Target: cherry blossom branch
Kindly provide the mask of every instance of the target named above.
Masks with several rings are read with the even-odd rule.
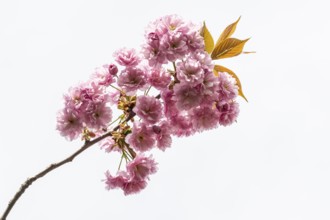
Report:
[[[112,132],[117,130],[121,127],[118,124],[113,130],[108,132],[101,136],[92,140],[93,141],[86,141],[84,145],[79,149],[71,155],[65,159],[59,162],[51,164],[51,165],[31,178],[28,178],[21,186],[12,199],[9,203],[5,211],[1,217],[0,220],[6,220],[7,217],[11,210],[18,200],[24,193],[27,188],[34,182],[38,179],[41,178],[50,172],[58,168],[67,163],[71,162],[80,154],[92,146],[96,143],[102,140],[107,137],[112,136]],[[132,111],[131,110],[128,116],[125,121],[126,122],[130,121],[136,114]],[[160,97],[160,94],[159,96],[156,97]]]
[[[133,49],[122,48],[114,53],[116,63],[106,64],[96,69],[88,81],[70,89],[64,96],[64,108],[58,113],[56,129],[67,139],[72,140],[82,137],[85,142],[83,146],[67,158],[57,163],[52,164],[42,171],[24,182],[9,203],[0,220],[5,220],[15,204],[33,182],[65,164],[73,161],[77,156],[96,143],[111,136],[112,140],[105,144],[107,153],[113,150],[123,151],[119,168],[124,158],[126,162],[126,171],[120,172],[113,176],[108,170],[105,174],[106,178],[105,182],[108,190],[118,188],[122,189],[125,195],[137,193],[146,187],[149,176],[157,171],[157,164],[151,156],[147,157],[143,154],[155,147],[163,151],[171,145],[173,135],[180,137],[215,128],[220,125],[225,126],[232,124],[237,118],[240,108],[234,99],[239,95],[245,98],[238,78],[234,72],[222,66],[213,64],[213,60],[236,56],[242,53],[244,44],[250,39],[242,40],[230,37],[233,33],[239,20],[226,27],[215,46],[213,39],[204,22],[202,29],[197,25],[184,21],[178,15],[169,15],[156,20],[147,28],[145,41],[140,52]],[[124,113],[112,122],[112,110],[109,104],[115,106]],[[154,99],[160,99],[160,94],[155,97],[148,96],[151,87],[161,92],[164,96],[162,101]],[[164,66],[172,62],[174,70],[166,72]],[[111,131],[105,129],[118,121],[118,125]],[[135,114],[139,119],[131,126],[126,122],[133,121]],[[142,95],[138,95],[138,91],[148,87]],[[110,86],[117,91],[113,92],[107,91]],[[95,134],[105,133],[94,139]]]

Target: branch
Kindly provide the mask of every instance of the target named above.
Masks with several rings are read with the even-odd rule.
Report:
[[[34,176],[30,178],[29,178],[23,183],[18,191],[10,201],[4,213],[1,217],[0,220],[6,220],[6,218],[15,204],[29,186],[38,179],[44,176],[50,172],[69,162],[72,162],[76,156],[77,156],[96,143],[102,140],[107,137],[112,136],[112,132],[118,130],[120,126],[121,125],[117,125],[113,130],[108,132],[101,136],[92,140],[93,141],[86,141],[84,145],[70,156],[63,160],[59,162],[51,164],[50,166]],[[130,113],[126,119],[125,122],[127,122],[131,120],[136,114],[132,111],[130,111]]]

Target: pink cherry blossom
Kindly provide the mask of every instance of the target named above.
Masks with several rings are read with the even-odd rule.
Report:
[[[193,109],[191,114],[193,126],[195,130],[200,131],[212,129],[217,127],[218,125],[219,112],[218,111],[216,108],[212,108],[211,104],[210,106],[203,106]]]
[[[164,113],[166,116],[167,117],[171,117],[176,115],[180,112],[179,111],[176,106],[176,101],[174,99],[174,91],[169,89],[161,92],[161,97],[164,103]]]
[[[219,81],[218,79],[213,73],[212,71],[204,74],[204,76],[203,81],[201,85],[203,90],[204,98],[210,101],[213,101],[218,100],[218,95],[219,97],[218,90]]]
[[[108,170],[105,174],[106,176],[105,182],[106,184],[106,189],[110,190],[111,189],[121,188],[124,192],[124,195],[128,195],[140,192],[142,190],[147,186],[147,184],[146,180],[142,180],[131,178],[127,173],[122,171],[118,172],[116,176],[112,176]]]
[[[196,27],[190,27],[190,29],[189,33],[185,34],[186,42],[187,48],[188,46],[188,51],[191,53],[195,53],[198,51],[203,51],[204,47],[204,40],[202,36],[201,36],[199,31],[196,31],[194,28]]]
[[[132,180],[124,183],[124,184],[122,188],[124,192],[124,195],[129,195],[137,193],[144,189],[147,185],[147,182],[144,180],[138,180],[134,179]]]
[[[181,84],[176,84],[174,87],[174,95],[175,93],[174,100],[176,101],[176,105],[179,110],[188,110],[199,105],[202,100],[202,96],[201,91],[199,88],[200,87],[193,87],[191,86],[193,85],[180,83]]]
[[[75,111],[74,110],[65,108],[57,114],[57,130],[59,130],[60,134],[66,138],[71,141],[75,139],[82,133],[83,129],[83,124],[79,114]]]
[[[135,49],[131,49],[123,48],[119,50],[117,50],[114,54],[115,60],[121,65],[127,67],[133,67],[137,66],[140,62],[141,60],[137,53]]]
[[[144,88],[144,87],[146,84],[146,78],[145,73],[142,69],[138,68],[125,68],[127,69],[123,70],[119,76],[118,83],[117,81],[118,84],[124,91],[133,93],[137,91],[136,90]]]
[[[179,16],[175,15],[169,15],[160,18],[151,23],[147,29],[146,38],[146,43],[143,47],[143,53],[145,57],[149,62],[150,66],[155,66],[167,63],[168,61],[173,62],[177,59],[183,57],[187,53],[189,49],[187,45],[187,35],[190,30],[190,26],[185,23]],[[189,43],[192,43],[192,38],[190,38]],[[194,44],[191,44],[190,47]]]
[[[111,122],[112,118],[112,112],[111,108],[106,105],[106,103],[102,102],[91,102],[86,109],[84,115],[84,120],[87,126],[87,127],[92,128],[99,129],[107,127],[107,124]]]
[[[182,115],[177,115],[173,117],[169,118],[171,127],[172,127],[173,134],[179,137],[188,136],[189,136],[195,133],[196,131],[193,127],[192,121],[189,119],[188,115],[180,114]]]
[[[147,79],[149,84],[159,90],[163,90],[167,88],[171,81],[171,77],[170,73],[162,68],[153,68],[148,72]]]
[[[219,96],[219,100],[222,101],[227,101],[232,100],[237,97],[238,93],[238,88],[235,84],[234,79],[232,78],[227,74],[222,72],[218,72],[219,74],[218,81],[219,79],[219,90],[218,88]]]
[[[105,93],[105,88],[94,82],[89,83],[91,84],[86,85],[83,87],[81,87],[81,98],[84,103],[84,104],[88,104],[90,102],[103,102],[108,101],[109,96]]]
[[[162,106],[159,100],[154,97],[148,96],[138,96],[136,102],[136,104],[133,110],[143,121],[144,122],[151,124],[153,124],[157,123],[160,119],[162,115]]]
[[[158,125],[154,125],[152,128],[153,131],[156,135],[156,145],[160,150],[165,151],[165,149],[170,147],[172,142],[171,133],[172,135],[172,129],[170,125],[167,121],[163,121]]]
[[[179,32],[175,33],[170,33],[164,36],[161,40],[161,50],[166,54],[166,58],[171,62],[172,62],[183,57],[187,53],[188,49],[187,45],[186,44],[185,39],[183,34]]]
[[[126,172],[119,172],[118,171],[117,176],[112,176],[108,170],[105,174],[106,176],[105,184],[106,182],[106,187],[108,190],[118,188],[123,188],[126,183],[128,182],[129,178],[129,177]]]
[[[166,59],[165,53],[160,49],[160,41],[159,37],[156,33],[152,32],[147,35],[147,40],[146,44],[143,45],[142,49],[142,53],[144,56],[148,61],[149,65],[153,67],[155,66],[159,66],[168,62]]]
[[[142,154],[138,154],[134,159],[134,160],[127,164],[126,168],[131,178],[135,180],[145,180],[149,178],[149,175],[154,174],[157,170],[157,164],[152,157],[152,156],[147,157]]]
[[[109,71],[109,66],[111,66],[107,64],[100,67],[96,68],[94,72],[91,77],[91,81],[92,81],[99,85],[104,86],[108,86],[115,81],[114,77],[113,76]]]
[[[179,80],[192,86],[194,86],[200,84],[203,80],[204,75],[204,71],[201,66],[198,60],[188,57],[185,61],[181,62],[178,62],[177,67],[177,76]]]
[[[74,109],[79,112],[79,110],[84,103],[84,98],[82,92],[85,87],[89,85],[85,84],[81,84],[79,85],[74,87],[70,87],[68,93],[64,94],[64,100],[65,108],[69,108]]]
[[[127,143],[128,143],[136,150],[140,152],[144,152],[149,150],[153,148],[155,144],[155,138],[151,128],[148,128],[145,124],[141,123],[134,123],[133,130],[132,128],[132,133],[127,136],[126,139]]]
[[[219,124],[225,126],[227,126],[231,124],[236,120],[239,113],[239,104],[235,102],[229,102],[231,103],[226,103],[217,105],[217,109],[218,109],[220,114],[219,117]]]
[[[199,51],[197,52],[191,54],[191,55],[200,65],[203,70],[204,68],[204,72],[213,72],[214,64],[211,57],[210,56],[207,52],[203,51]]]
[[[147,157],[143,155],[137,155],[134,160],[128,163],[126,167],[127,172],[119,171],[116,176],[112,176],[108,170],[105,174],[106,178],[105,183],[108,190],[116,188],[121,188],[124,192],[125,195],[128,195],[140,192],[143,189],[147,186],[147,180],[149,179],[149,175],[154,174],[157,170],[157,163],[153,160],[151,156]]]
[[[167,15],[160,18],[156,20],[154,24],[156,27],[156,29],[157,33],[161,34],[165,34],[170,32],[176,32],[187,33],[188,31],[189,30],[187,25],[179,15],[174,14],[172,15]]]
[[[108,126],[106,125],[111,121],[112,117],[112,110],[107,104],[110,100],[109,96],[105,91],[105,87],[99,84],[95,81],[88,83],[84,83],[70,89],[68,94],[64,95],[65,104],[64,108],[58,117],[58,123],[57,128],[61,131],[61,135],[68,136],[70,140],[76,139],[85,127],[89,129],[101,129]]]

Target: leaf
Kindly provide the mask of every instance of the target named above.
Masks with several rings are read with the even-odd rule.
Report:
[[[219,77],[219,73],[217,72],[220,72],[216,70],[214,66],[213,72],[216,77]]]
[[[223,66],[217,65],[215,65],[214,68],[214,73],[216,72],[218,77],[218,72],[226,72],[230,75],[236,80],[236,84],[238,87],[238,95],[245,99],[248,103],[248,101],[244,94],[242,90],[242,86],[240,81],[237,75],[231,70]]]
[[[250,38],[244,40],[240,40],[235,38],[228,38],[223,41],[220,42],[214,49],[211,55],[212,59],[214,60],[218,59],[227,58],[239,55],[242,51],[245,44]]]
[[[205,24],[205,23],[204,21],[203,27],[201,32],[201,36],[204,38],[205,50],[206,52],[210,54],[213,51],[214,47],[214,41],[212,36],[207,28]]]
[[[223,32],[221,34],[216,43],[217,46],[221,41],[222,41],[230,37],[231,37],[231,35],[235,32],[236,28],[237,25],[241,17],[241,15],[235,22],[227,26]]]

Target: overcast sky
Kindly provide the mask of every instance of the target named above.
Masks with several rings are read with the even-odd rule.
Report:
[[[157,219],[161,220],[206,219],[245,220],[330,219],[330,148],[329,135],[330,111],[328,86],[330,82],[329,62],[330,16],[326,1],[317,0],[283,1],[217,1],[205,0],[159,1],[59,0],[55,1],[35,0],[1,0],[0,5],[0,92],[1,96],[0,121],[0,213],[4,210],[8,202],[24,180],[40,171],[53,162],[59,161],[80,147],[80,141],[68,142],[55,130],[56,113],[62,106],[62,95],[71,86],[86,80],[94,68],[112,60],[112,53],[117,49],[125,46],[138,48],[142,44],[144,29],[149,22],[160,16],[176,13],[186,19],[198,23],[205,21],[213,35],[217,37],[226,26],[242,16],[234,37],[242,39],[251,37],[245,48],[256,53],[217,62],[235,71],[240,78],[249,103],[239,98],[241,112],[237,123],[230,127],[223,127],[187,138],[174,139],[172,147],[164,153],[157,151],[152,152],[159,164],[159,171],[152,176],[147,188],[139,194],[125,197],[120,190],[106,191],[102,180],[107,169],[116,170],[120,156],[106,154],[96,146],[85,152],[72,163],[64,166],[33,184],[20,199],[9,216],[8,220],[109,219]]]

